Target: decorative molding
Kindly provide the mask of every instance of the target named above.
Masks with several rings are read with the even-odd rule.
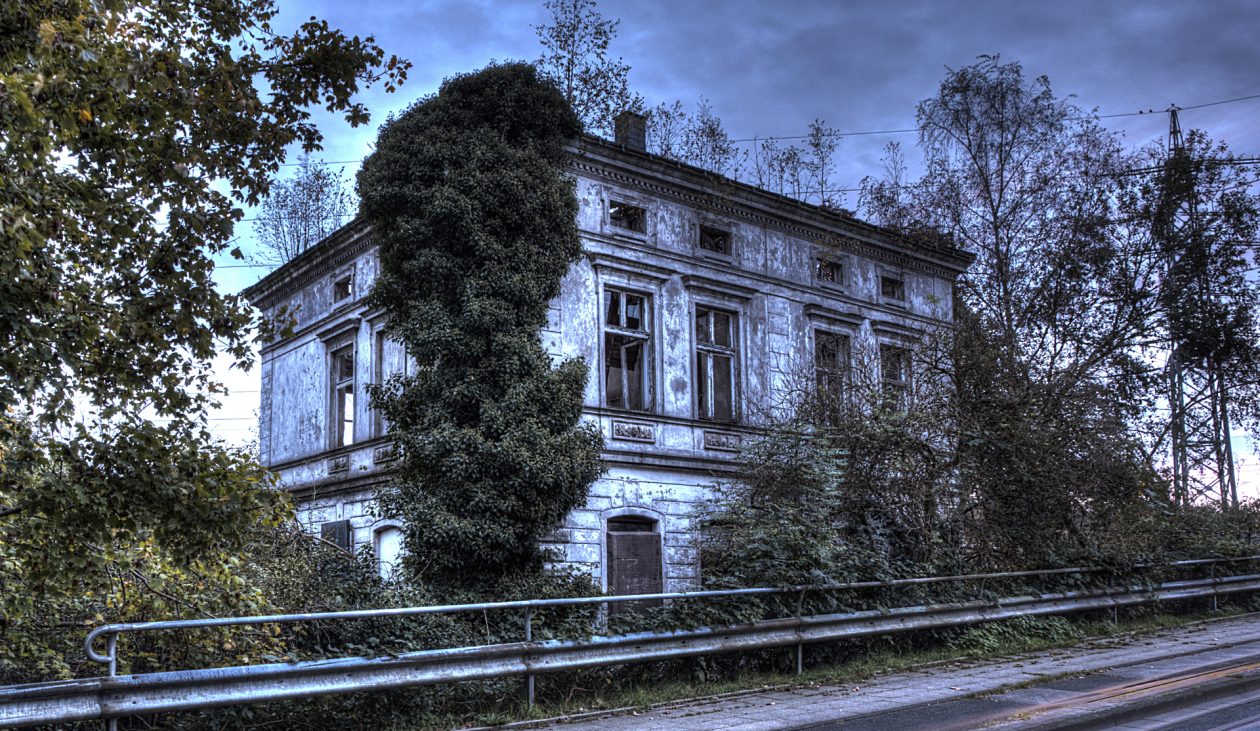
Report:
[[[878,335],[882,335],[905,339],[917,339],[923,336],[924,332],[920,329],[898,323],[893,321],[883,320],[873,320],[871,326],[874,333]]]
[[[703,433],[704,448],[710,450],[736,452],[741,449],[742,441],[741,435],[733,433],[710,430],[706,429]]]
[[[322,341],[327,342],[338,339],[358,330],[361,322],[361,316],[355,315],[346,319],[338,321],[328,326],[316,333],[316,338]]]
[[[860,327],[866,318],[856,312],[843,312],[831,309],[825,306],[816,304],[806,304],[803,309],[804,314],[808,319],[819,320],[852,327]]]
[[[348,454],[344,454],[329,458],[327,464],[327,471],[329,475],[348,471],[350,466],[350,458]]]
[[[627,258],[599,252],[588,252],[587,256],[593,267],[598,271],[607,271],[636,278],[660,282],[664,282],[678,273],[667,268]]]
[[[374,464],[384,464],[396,460],[398,456],[396,445],[391,444],[374,448],[372,456]]]
[[[655,425],[642,423],[613,420],[611,429],[613,439],[652,443],[656,442],[656,432]]]
[[[681,278],[684,286],[690,290],[722,298],[740,301],[746,301],[758,293],[757,289],[698,275],[686,275]]]

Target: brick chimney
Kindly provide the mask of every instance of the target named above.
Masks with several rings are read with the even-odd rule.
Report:
[[[614,141],[625,148],[640,152],[646,152],[646,129],[647,119],[645,115],[628,110],[620,113],[614,118]]]

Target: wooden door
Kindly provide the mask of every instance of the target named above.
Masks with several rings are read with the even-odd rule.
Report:
[[[663,589],[661,536],[656,530],[656,522],[645,519],[629,518],[609,520],[607,539],[607,554],[608,588],[611,594],[624,595],[661,593]],[[638,611],[661,604],[660,600],[651,601],[614,603],[610,605],[610,614],[632,611]]]

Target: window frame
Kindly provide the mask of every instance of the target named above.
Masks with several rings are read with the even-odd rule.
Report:
[[[814,259],[811,273],[813,281],[817,286],[843,290],[847,288],[848,262],[841,258],[831,256],[817,255]],[[834,268],[837,276],[833,279],[827,279],[822,276],[822,270],[826,266]]]
[[[606,200],[605,213],[610,229],[616,233],[637,238],[646,238],[648,234],[649,220],[649,209],[644,203],[627,196],[609,194]],[[641,230],[628,226],[621,225],[614,217],[614,213],[620,206],[629,209],[640,212],[642,226]]]
[[[853,352],[853,339],[852,333],[814,326],[813,331],[813,348],[815,376],[815,386],[819,394],[827,394],[836,393],[838,402],[842,403],[848,400],[852,392],[854,375]],[[835,364],[829,368],[822,368],[822,342],[823,338],[836,340],[836,351]],[[833,391],[833,385],[838,383],[839,391]]]
[[[600,321],[601,325],[600,352],[600,402],[603,407],[635,413],[655,413],[654,369],[655,365],[653,327],[656,322],[653,293],[617,282],[602,284],[600,295]],[[610,337],[633,339],[641,345],[639,390],[641,403],[639,408],[631,407],[628,402],[629,384],[623,359],[621,371],[622,405],[613,405],[609,397],[610,387],[608,368]],[[641,298],[640,329],[626,327],[626,295]],[[608,305],[611,294],[619,295],[619,324],[611,325],[608,321]]]
[[[358,360],[354,340],[347,340],[328,345],[329,421],[329,449],[337,449],[350,446],[357,443],[356,425],[357,391],[356,387]],[[350,375],[346,378],[341,370],[341,359],[347,355],[350,359]],[[347,424],[349,428],[349,440],[345,439]],[[343,398],[343,392],[349,393],[348,401]]]
[[[697,419],[705,422],[734,424],[739,422],[741,416],[740,401],[740,360],[739,356],[740,334],[740,310],[704,302],[696,302],[692,309],[693,353],[692,362],[695,369],[693,383],[695,389],[694,410]],[[714,362],[718,358],[727,358],[730,364],[729,383],[730,418],[718,418],[715,407],[716,399]],[[728,319],[728,342],[725,346],[716,342],[716,322],[712,314],[725,315]],[[708,314],[708,341],[702,340],[700,323],[702,310]]]
[[[913,365],[913,350],[904,343],[880,341],[878,345],[879,361],[879,379],[881,391],[885,399],[891,399],[903,407],[908,405],[913,395],[914,382]],[[898,370],[898,378],[888,378],[888,372],[886,367],[888,354],[896,354],[900,363]]]
[[[904,308],[907,304],[907,281],[904,272],[883,270],[879,272],[877,285],[879,301],[884,304]],[[885,294],[885,282],[890,282],[894,284],[895,295]]]
[[[331,278],[331,283],[332,287],[331,298],[332,305],[336,307],[348,302],[354,301],[355,297],[355,273],[353,267],[349,267],[334,274]],[[344,294],[342,294],[342,288],[343,282],[345,285]]]
[[[734,260],[735,234],[733,229],[715,222],[702,221],[698,224],[695,242],[695,251],[701,256],[729,262]],[[712,233],[721,234],[725,240],[725,250],[710,249],[705,247],[706,233]]]

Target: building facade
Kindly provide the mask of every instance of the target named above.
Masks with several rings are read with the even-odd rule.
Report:
[[[605,439],[606,473],[592,486],[585,506],[572,512],[549,541],[568,564],[588,571],[612,593],[684,590],[698,584],[697,519],[718,483],[767,415],[786,408],[800,381],[866,367],[891,388],[913,389],[913,346],[927,331],[952,321],[953,286],[970,258],[956,249],[906,241],[850,216],[812,206],[644,152],[642,134],[629,133],[613,143],[588,136],[573,143],[571,170],[580,206],[577,222],[586,255],[569,270],[541,335],[544,348],[557,359],[578,356],[591,365],[583,417],[599,425]],[[384,317],[360,304],[377,275],[378,262],[367,225],[355,221],[245,291],[267,317],[294,317],[291,333],[262,347],[261,458],[295,496],[306,528],[346,547],[373,546],[387,574],[401,544],[398,522],[372,514],[374,490],[388,478],[396,457],[386,425],[370,407],[363,387],[409,367],[400,345],[386,338]]]

